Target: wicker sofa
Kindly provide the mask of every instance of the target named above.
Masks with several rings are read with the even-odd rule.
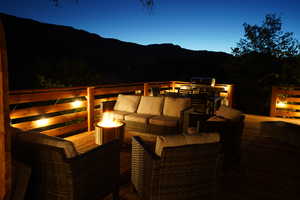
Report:
[[[164,199],[177,200],[200,199],[212,199],[215,193],[216,185],[216,177],[218,165],[219,139],[219,134],[214,133],[210,134],[205,134],[197,136],[186,136],[182,135],[164,136],[159,136],[155,145],[155,151],[152,145],[143,140],[138,136],[132,137],[132,158],[131,180],[134,187],[141,198],[147,200]]]
[[[84,153],[77,152],[72,142],[56,137],[49,136],[39,133],[29,132],[25,132],[18,135],[16,139],[15,159],[27,164],[30,166],[32,171],[25,199],[32,200],[86,200],[84,199],[96,200],[112,192],[114,199],[118,199],[120,168],[120,144],[119,140],[115,140]]]
[[[117,101],[106,103],[103,104],[103,109],[111,111],[114,118],[125,122],[125,131],[136,131],[144,133],[149,133],[155,135],[160,135],[177,134],[182,132],[182,127],[184,115],[185,110],[191,107],[191,99],[189,98],[164,97],[162,96],[155,97],[151,96],[146,96],[126,95],[120,94],[117,99]]]

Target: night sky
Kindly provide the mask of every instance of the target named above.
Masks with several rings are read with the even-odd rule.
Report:
[[[275,13],[282,17],[283,27],[284,31],[294,32],[294,37],[300,41],[300,0],[294,0],[211,0],[207,1],[195,0],[155,0],[155,4],[151,11],[146,8],[137,0],[79,0],[79,4],[74,0],[61,0],[60,6],[56,7],[48,0],[0,0],[0,12],[20,17],[32,19],[42,22],[61,25],[71,26],[78,29],[82,29],[92,33],[95,33],[103,37],[119,39],[119,40],[147,45],[157,43],[171,43],[179,45],[184,48],[196,50],[222,51],[230,53],[230,48],[235,46],[235,45],[243,35],[243,23],[256,24],[260,25],[266,14]]]

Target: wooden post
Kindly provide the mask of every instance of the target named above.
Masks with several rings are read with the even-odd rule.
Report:
[[[271,117],[275,116],[276,109],[276,105],[277,91],[277,87],[273,86],[272,87],[271,101],[270,104],[270,115]]]
[[[144,83],[144,96],[149,96],[149,84],[148,83]]]
[[[228,97],[228,105],[229,107],[233,107],[233,99],[234,89],[234,85],[227,85],[229,86],[228,89],[227,93]]]
[[[88,120],[88,130],[90,133],[90,131],[94,130],[94,116],[95,118],[94,113],[94,87],[88,87],[87,90],[87,98],[88,104],[87,104]]]
[[[173,92],[175,92],[176,81],[172,81],[171,83],[172,91]]]
[[[4,28],[0,18],[0,200],[5,200],[9,199],[11,188],[12,175],[11,174],[11,143],[9,131],[9,113],[8,90],[8,83],[7,60],[7,55],[5,37]]]

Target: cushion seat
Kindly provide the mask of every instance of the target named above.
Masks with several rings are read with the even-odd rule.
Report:
[[[140,114],[132,113],[134,114],[125,115],[125,120],[128,121],[140,123],[147,124],[149,123],[149,120],[152,116],[153,118],[153,115],[147,114]]]
[[[179,123],[179,119],[177,117],[161,116],[154,116],[149,119],[149,124],[162,126],[173,127],[177,127],[178,123]]]
[[[133,113],[124,111],[113,110],[115,111],[110,111],[110,112],[112,115],[114,119],[119,120],[125,120],[125,116]]]

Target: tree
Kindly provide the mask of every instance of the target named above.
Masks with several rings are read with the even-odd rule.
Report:
[[[237,43],[237,47],[231,49],[234,56],[239,56],[255,52],[256,53],[269,54],[267,55],[275,56],[279,58],[284,57],[288,57],[298,55],[300,51],[300,46],[298,40],[294,39],[292,32],[288,32],[284,33],[282,30],[282,24],[281,17],[279,17],[275,14],[267,14],[261,26],[255,25],[250,25],[246,23],[243,24],[245,33],[243,38]]]

